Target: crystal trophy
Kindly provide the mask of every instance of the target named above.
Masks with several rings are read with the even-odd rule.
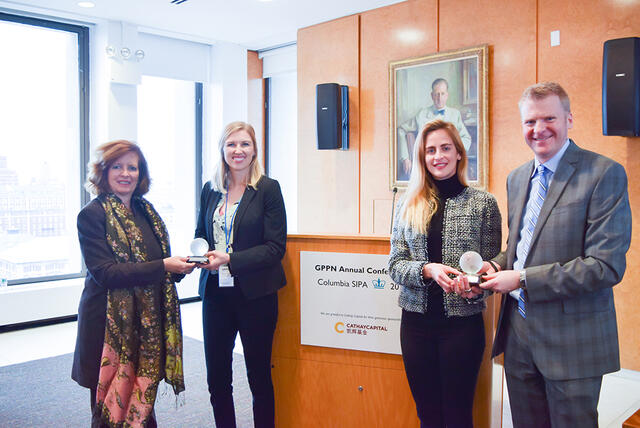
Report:
[[[209,247],[208,243],[205,239],[201,238],[195,238],[190,245],[190,249],[193,255],[188,257],[187,262],[191,263],[206,264],[209,262],[208,258],[203,255],[208,251]]]
[[[473,251],[466,251],[461,257],[459,263],[461,268],[467,276],[468,280],[470,286],[478,286],[482,282],[481,275],[476,274],[482,267],[483,263],[483,259],[477,252]]]

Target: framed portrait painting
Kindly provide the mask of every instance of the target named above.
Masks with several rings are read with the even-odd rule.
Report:
[[[439,119],[453,123],[460,135],[468,156],[467,178],[470,185],[485,189],[488,183],[488,44],[474,47],[439,53],[416,58],[390,62],[389,67],[390,99],[390,187],[406,187],[411,173],[415,144],[424,125],[433,120]]]

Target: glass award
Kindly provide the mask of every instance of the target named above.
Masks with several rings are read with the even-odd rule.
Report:
[[[201,238],[195,238],[190,245],[190,249],[193,255],[187,258],[187,262],[190,263],[206,264],[209,262],[208,258],[203,255],[208,251],[209,247],[208,243],[205,239]]]
[[[477,252],[473,251],[469,251],[462,254],[459,264],[461,268],[465,273],[468,279],[470,286],[478,286],[482,281],[481,275],[476,274],[482,267],[483,263],[483,259]]]

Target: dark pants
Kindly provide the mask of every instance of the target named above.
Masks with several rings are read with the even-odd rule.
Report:
[[[513,308],[510,312],[509,327],[505,352],[505,370],[513,423],[514,428],[571,428],[576,427],[597,428],[598,424],[597,406],[602,382],[602,376],[588,378],[565,380],[553,380],[544,377],[536,366],[527,339],[527,321],[518,315],[517,310]]]
[[[207,380],[217,428],[236,428],[234,405],[232,391],[232,356],[236,336],[239,332],[243,347],[248,380],[253,397],[253,408],[254,424],[256,428],[274,427],[275,412],[274,395],[271,374],[271,361],[272,343],[278,315],[278,304],[277,293],[254,299],[245,299],[238,287],[227,289],[215,289],[210,293],[206,293],[203,302],[203,323],[205,356],[207,371]]]
[[[416,406],[422,428],[442,427],[453,428],[473,427],[472,413],[475,388],[485,345],[484,328],[482,314],[465,317],[456,317],[440,320],[427,319],[426,315],[403,310],[401,324],[401,344],[404,363],[409,384]]]

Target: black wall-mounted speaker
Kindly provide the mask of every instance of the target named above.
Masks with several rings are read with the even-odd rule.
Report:
[[[603,62],[602,105],[603,135],[631,136],[640,136],[640,38],[636,37],[609,40],[604,43]]]
[[[325,83],[316,85],[317,130],[317,146],[319,150],[334,149],[348,150],[348,134],[349,136],[348,117],[349,113],[348,106],[348,86],[342,85],[335,83]]]

